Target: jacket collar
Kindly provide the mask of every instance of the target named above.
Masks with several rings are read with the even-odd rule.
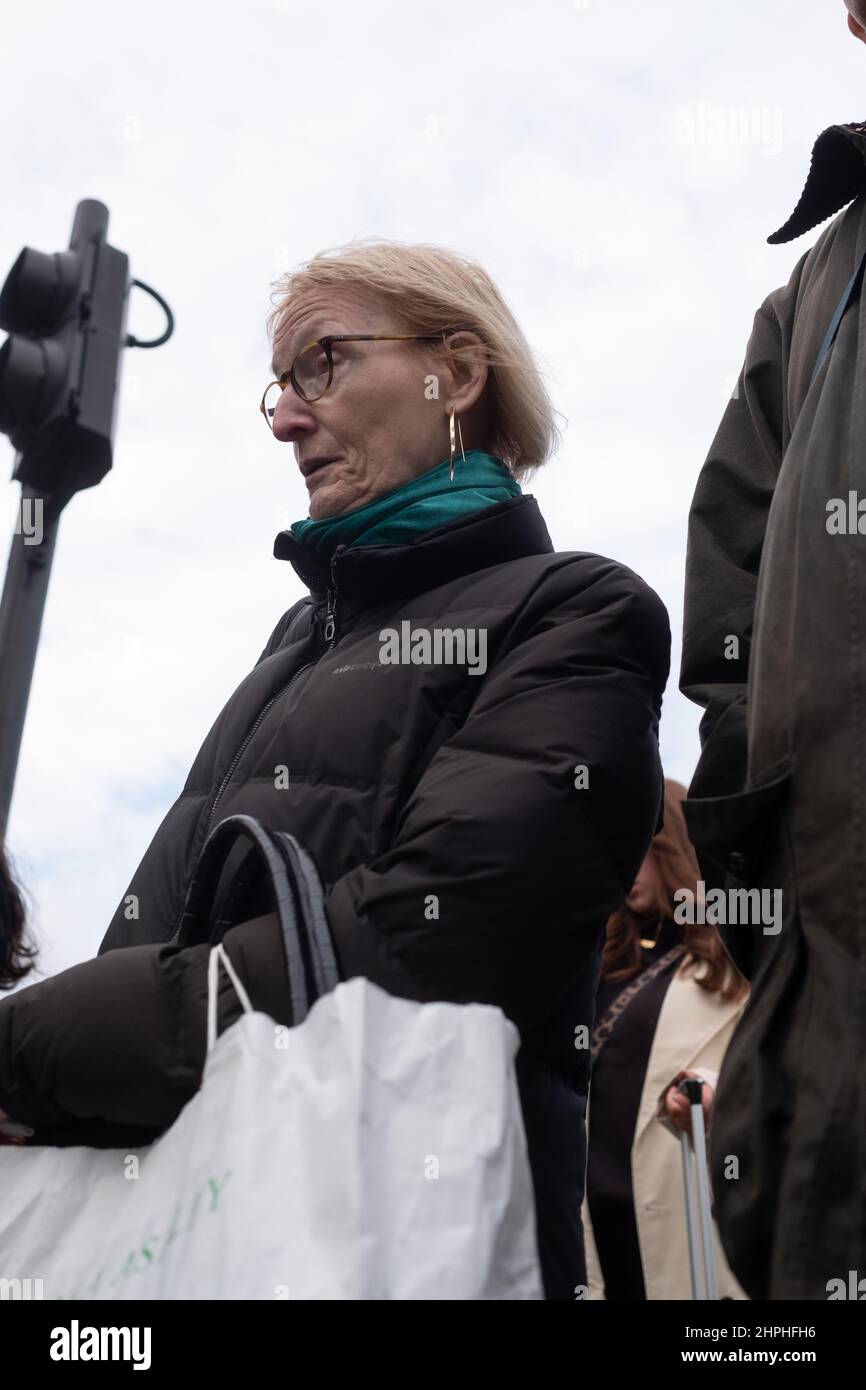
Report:
[[[772,244],[788,242],[800,236],[840,210],[866,188],[866,122],[832,125],[819,135],[813,147],[809,171],[802,194],[794,210],[784,224],[766,239]]]
[[[426,532],[410,543],[393,545],[338,547],[329,564],[312,555],[288,530],[281,531],[274,540],[274,557],[288,560],[318,603],[333,588],[345,599],[355,600],[360,607],[397,597],[409,597],[472,572],[528,555],[553,552],[553,545],[534,496],[522,494]]]

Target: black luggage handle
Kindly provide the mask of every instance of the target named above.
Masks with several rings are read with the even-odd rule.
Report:
[[[256,874],[266,873],[270,882],[283,940],[294,1024],[304,1021],[311,1004],[306,965],[308,961],[315,993],[314,1000],[331,991],[340,980],[323,904],[323,888],[313,860],[294,837],[284,832],[270,832],[254,817],[240,814],[227,817],[216,825],[204,843],[190,882],[178,927],[171,941],[181,947],[219,941],[233,924],[235,910]],[[210,920],[220,874],[229,854],[239,839],[249,839],[251,848],[229,887],[218,919],[212,927]]]

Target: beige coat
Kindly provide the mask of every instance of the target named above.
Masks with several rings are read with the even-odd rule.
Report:
[[[715,1088],[722,1059],[746,1001],[733,1003],[701,989],[680,967],[668,987],[655,1031],[639,1107],[631,1156],[635,1212],[648,1300],[692,1299],[680,1140],[678,1133],[658,1118],[662,1096],[680,1069],[694,1070]],[[587,1202],[584,1196],[582,1215],[586,1244],[588,1298],[604,1299],[603,1281]],[[716,1241],[716,1266],[719,1297],[747,1298],[727,1265],[717,1236]],[[587,1136],[591,1133],[592,1090],[590,1085]]]

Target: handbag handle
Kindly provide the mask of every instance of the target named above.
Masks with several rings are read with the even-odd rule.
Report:
[[[233,910],[255,876],[264,872],[270,881],[285,951],[293,1021],[300,1024],[310,1008],[307,965],[316,991],[314,999],[334,988],[340,980],[323,905],[323,890],[313,860],[291,835],[270,832],[254,817],[240,814],[226,817],[214,827],[203,846],[191,880],[177,930],[171,942],[182,946],[220,942],[224,933],[233,923]],[[228,855],[240,838],[250,841],[250,850],[234,877],[215,925],[210,920],[220,874]]]
[[[273,832],[272,837],[285,859],[300,900],[300,919],[304,927],[303,939],[309,944],[311,971],[317,999],[332,991],[340,981],[340,976],[324,905],[324,892],[319,875],[312,857],[294,837],[286,832]]]

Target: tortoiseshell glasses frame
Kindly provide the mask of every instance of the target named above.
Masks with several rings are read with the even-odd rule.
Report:
[[[460,330],[448,329],[436,334],[421,335],[417,334],[341,334],[327,335],[312,341],[301,348],[295,356],[289,371],[282,373],[280,377],[269,382],[263,394],[259,408],[269,428],[273,432],[273,417],[276,405],[271,406],[266,403],[268,394],[275,385],[279,388],[278,400],[290,382],[299,397],[308,403],[318,400],[325,394],[332,384],[334,367],[332,351],[332,344],[344,342],[415,341],[432,342],[445,341],[448,334]],[[306,394],[297,380],[296,367],[299,360],[304,354],[319,346],[324,351],[328,366],[327,379],[323,388],[314,395]]]

